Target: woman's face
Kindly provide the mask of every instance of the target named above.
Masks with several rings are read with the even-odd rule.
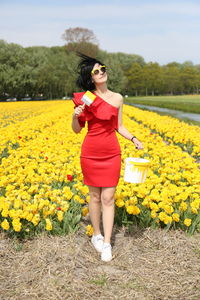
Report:
[[[91,75],[93,80],[95,84],[99,84],[104,83],[107,81],[107,72],[103,70],[101,70],[102,65],[101,65],[97,63],[96,63],[93,68],[92,72],[91,72],[92,74]],[[94,73],[99,73],[97,74]]]

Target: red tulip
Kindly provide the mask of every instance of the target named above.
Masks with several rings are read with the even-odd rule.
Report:
[[[71,175],[67,175],[67,179],[70,181],[74,180],[73,179],[73,176]]]

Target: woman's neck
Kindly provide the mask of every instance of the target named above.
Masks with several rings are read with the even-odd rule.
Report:
[[[108,91],[107,85],[105,84],[101,85],[98,86],[97,84],[95,91],[97,94],[106,94]]]

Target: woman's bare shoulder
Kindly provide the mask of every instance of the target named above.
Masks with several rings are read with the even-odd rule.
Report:
[[[123,102],[123,96],[119,93],[114,93],[114,97],[120,101],[121,102]]]
[[[114,97],[120,100],[121,99],[123,99],[123,97],[120,93],[114,92],[111,90],[108,91],[111,93],[112,93],[112,97]]]

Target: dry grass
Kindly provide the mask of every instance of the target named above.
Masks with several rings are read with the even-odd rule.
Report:
[[[38,300],[93,299],[110,299],[163,300],[167,299],[184,300],[200,300],[200,233],[188,238],[184,232],[147,229],[143,231],[136,229],[129,235],[122,229],[118,230],[115,228],[113,235],[113,251],[114,259],[108,263],[101,262],[99,254],[91,246],[90,239],[85,235],[83,227],[75,234],[63,237],[43,235],[24,242],[9,239],[2,233],[0,237],[0,253],[1,257],[0,268],[0,300],[7,300]]]

